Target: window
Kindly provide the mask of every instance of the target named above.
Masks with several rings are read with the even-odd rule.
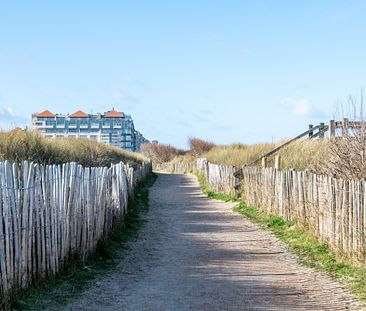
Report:
[[[63,117],[57,117],[56,120],[56,122],[58,125],[66,123],[65,122],[65,118]]]

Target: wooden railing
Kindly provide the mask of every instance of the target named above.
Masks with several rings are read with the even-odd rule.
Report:
[[[345,118],[341,121],[330,120],[329,125],[324,124],[326,123],[321,123],[315,126],[309,123],[308,129],[302,133],[291,139],[287,141],[275,148],[261,155],[253,161],[246,165],[250,167],[261,161],[264,168],[266,166],[267,158],[275,154],[282,149],[292,143],[302,138],[306,138],[311,139],[318,138],[322,139],[325,137],[325,133],[329,131],[329,136],[333,137],[337,136],[337,129],[340,129],[338,136],[347,136],[352,135],[352,131],[363,131],[365,136],[366,132],[366,121],[351,121],[347,118]]]

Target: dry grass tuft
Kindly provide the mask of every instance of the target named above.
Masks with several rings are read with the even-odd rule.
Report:
[[[0,132],[0,161],[8,160],[12,162],[17,162],[26,160],[44,164],[58,164],[68,162],[76,162],[84,166],[107,166],[113,163],[117,163],[122,161],[133,165],[140,163],[144,160],[144,157],[136,153],[129,152],[125,150],[87,139],[60,138],[54,139],[49,139],[36,132],[29,131],[25,131],[17,129],[10,132]]]
[[[290,144],[278,152],[281,157],[281,169],[286,170],[292,169],[299,170],[309,170],[318,173],[324,174],[324,164],[327,160],[329,155],[329,150],[330,144],[328,139],[315,139],[311,140],[299,140]]]
[[[321,173],[322,171],[323,164],[326,159],[329,148],[328,140],[324,139],[325,140],[300,140],[293,143],[282,149],[278,153],[281,157],[281,169],[285,170],[290,169],[303,170],[307,169]],[[265,153],[270,151],[283,143],[282,141],[278,143],[259,144],[249,145],[235,144],[227,146],[217,146],[208,152],[202,155],[207,158],[210,162],[235,166],[239,167],[244,165],[248,165],[261,157]],[[268,158],[268,165],[273,166],[274,164],[274,155]],[[256,165],[260,165],[259,161]]]
[[[238,144],[233,144],[226,146],[217,146],[213,148],[207,153],[203,154],[210,162],[223,164],[237,166],[247,165],[254,161],[258,158],[263,154],[275,148],[278,144],[256,144],[252,145]]]

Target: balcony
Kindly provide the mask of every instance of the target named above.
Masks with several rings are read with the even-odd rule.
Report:
[[[69,124],[68,127],[70,129],[76,129],[77,127],[77,125],[71,124]]]
[[[56,128],[65,128],[65,124],[58,124],[57,123]]]
[[[109,125],[103,125],[102,128],[105,129],[109,129],[112,127]]]
[[[82,124],[84,125],[80,125],[80,129],[88,129],[88,125]]]

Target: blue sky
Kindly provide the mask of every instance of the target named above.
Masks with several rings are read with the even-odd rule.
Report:
[[[113,108],[131,114],[135,121],[135,127],[148,138],[182,147],[186,147],[187,137],[196,136],[222,144],[238,142],[246,143],[267,142],[291,137],[306,129],[309,123],[326,122],[333,115],[336,103],[344,100],[350,95],[357,95],[365,85],[366,65],[366,1],[304,1],[254,1],[214,0],[154,1],[150,0],[124,1],[6,1],[0,0],[0,127],[4,129],[29,123],[31,113],[48,109],[56,113],[71,113],[79,109],[89,112],[103,112]]]

